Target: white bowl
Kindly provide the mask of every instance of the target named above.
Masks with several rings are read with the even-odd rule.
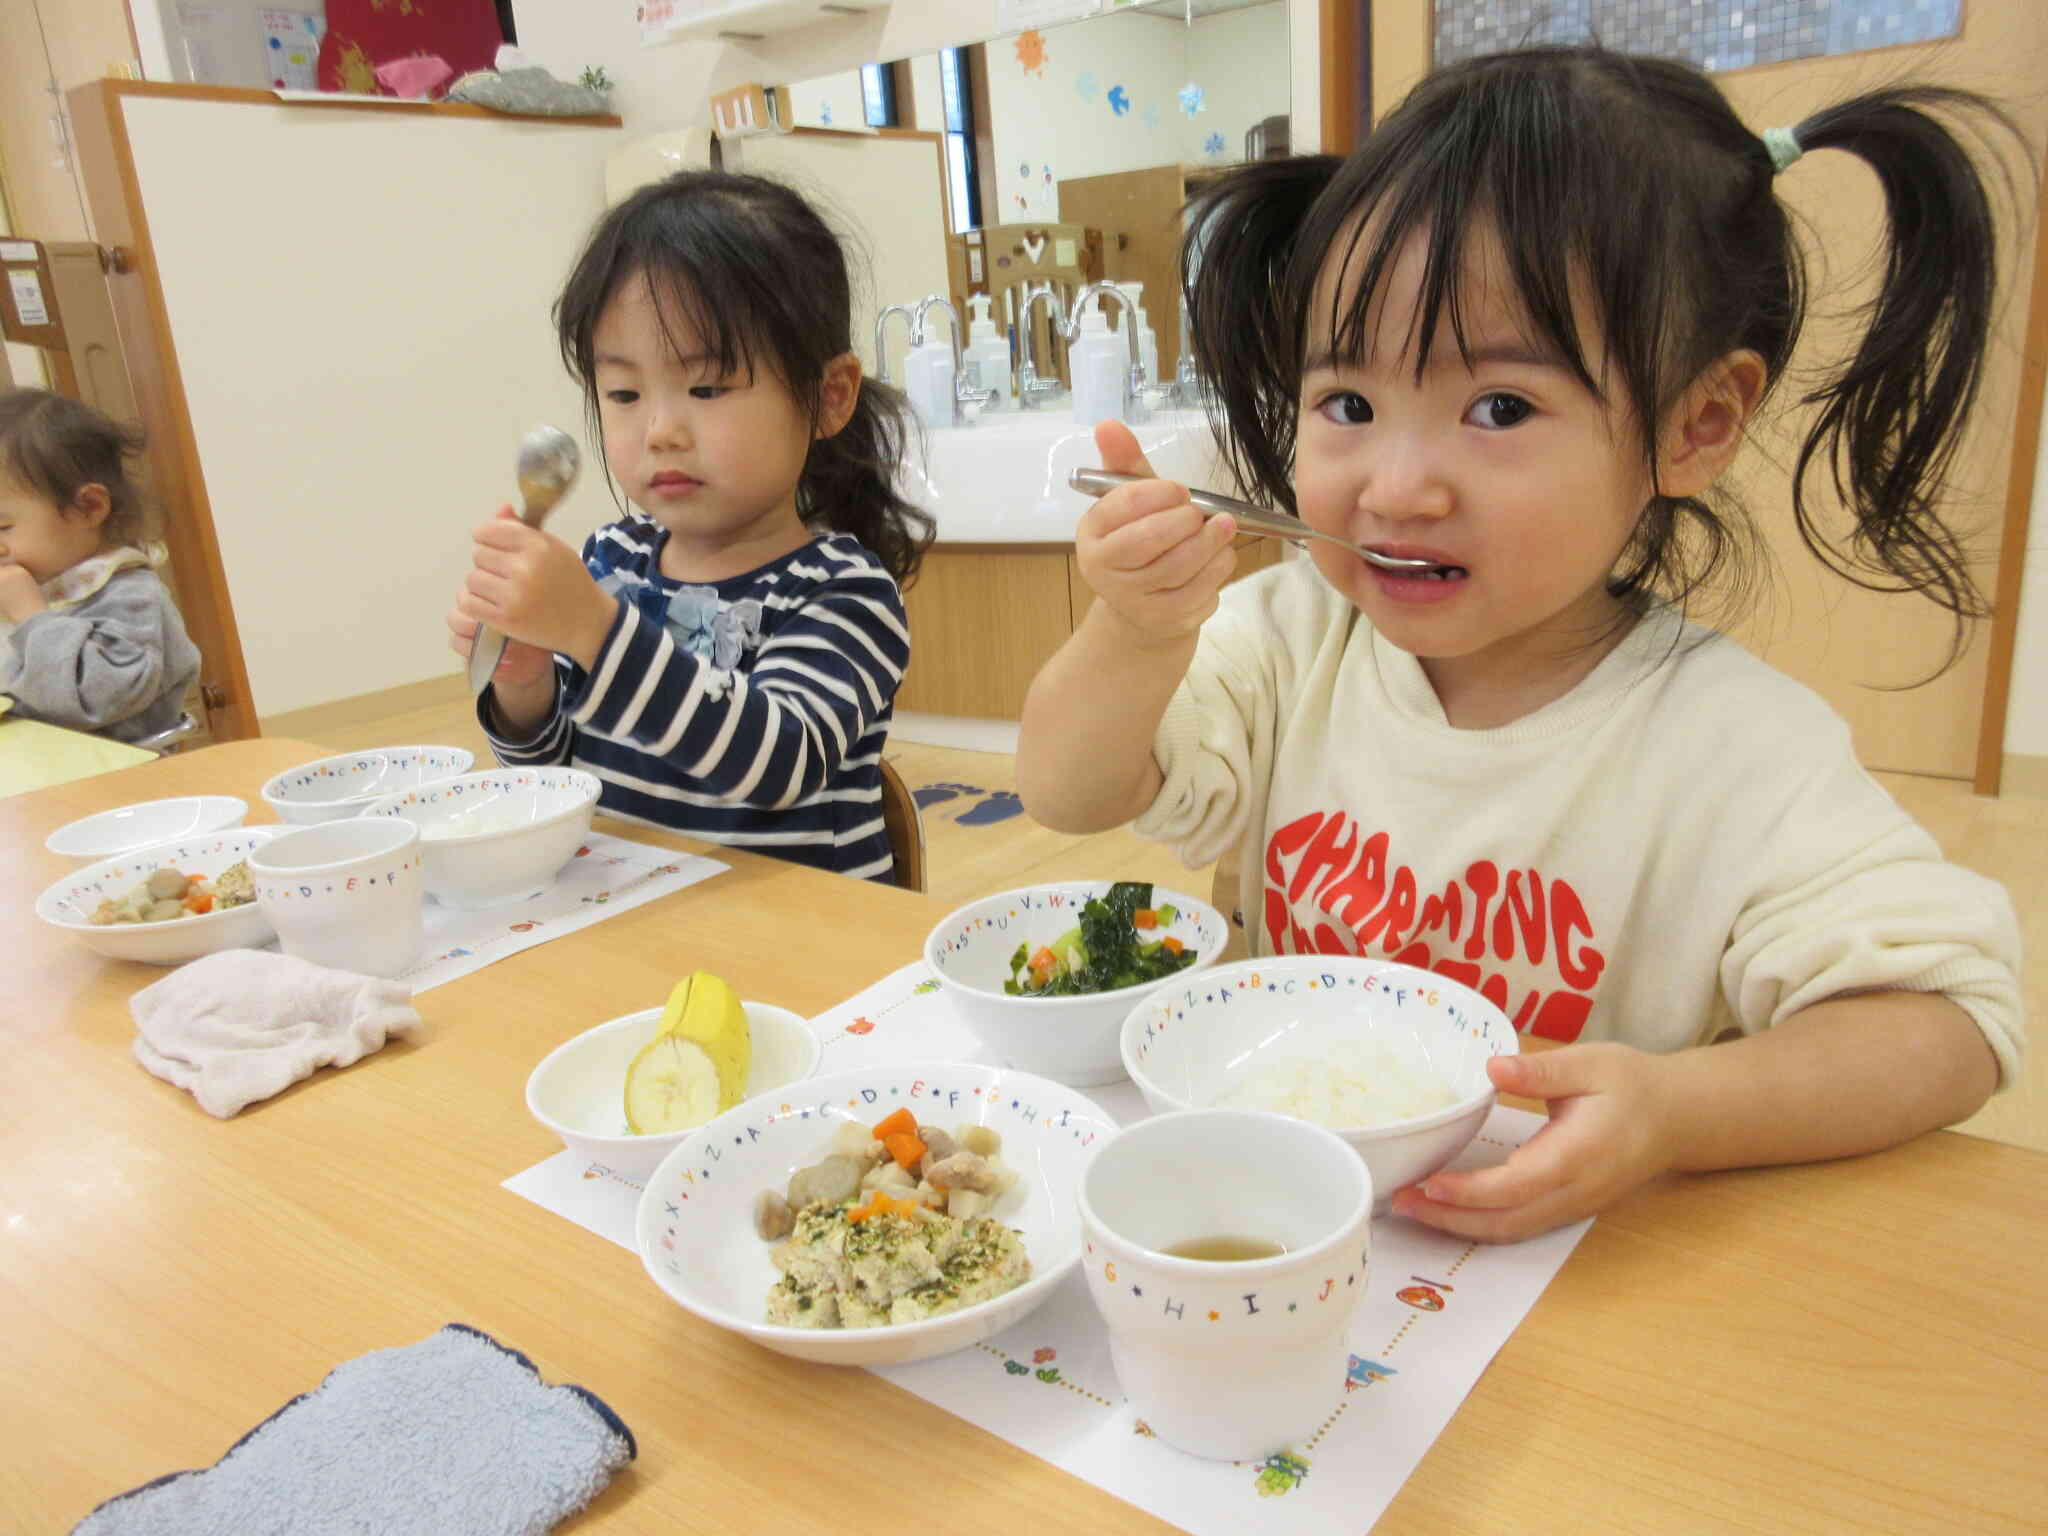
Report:
[[[157,869],[167,866],[212,879],[281,832],[277,827],[236,828],[163,843],[106,859],[64,877],[43,891],[34,905],[37,916],[52,926],[77,936],[92,949],[110,957],[171,966],[220,950],[263,947],[275,938],[271,921],[257,902],[198,915],[150,923],[94,925],[89,918],[103,900],[124,896]]]
[[[398,817],[419,827],[427,893],[444,906],[474,910],[512,902],[546,888],[587,839],[601,784],[586,771],[564,767],[497,768],[455,776],[378,799],[362,810],[365,817]]]
[[[947,916],[927,937],[923,955],[962,1022],[1007,1065],[1080,1088],[1115,1083],[1126,1076],[1119,1048],[1119,1027],[1135,1000],[1213,964],[1230,939],[1227,919],[1206,901],[1160,886],[1154,887],[1154,901],[1177,908],[1176,921],[1158,933],[1178,938],[1196,957],[1193,965],[1164,980],[1082,996],[1043,998],[1012,996],[1002,991],[1016,946],[1048,944],[1074,925],[1087,899],[1107,893],[1112,881],[1051,883],[1014,889],[966,904]]]
[[[398,977],[415,965],[424,941],[422,863],[417,828],[403,821],[348,818],[321,824],[283,828],[249,860],[259,903],[264,907],[285,954],[328,968],[381,977]]]
[[[791,1093],[750,1101],[689,1134],[661,1163],[641,1196],[637,1220],[638,1247],[649,1275],[668,1296],[696,1315],[783,1354],[822,1363],[869,1366],[923,1359],[974,1344],[1018,1322],[1051,1295],[1082,1256],[1078,1185],[1094,1155],[1118,1129],[1113,1118],[1083,1095],[1037,1076],[982,1065],[907,1063],[850,1070],[810,1080]],[[838,1122],[872,1123],[905,1106],[922,1122],[951,1127],[970,1122],[992,1127],[1002,1136],[1001,1160],[1020,1174],[1019,1182],[989,1214],[1020,1233],[1033,1270],[1024,1284],[1000,1296],[925,1321],[865,1329],[816,1331],[766,1323],[767,1294],[778,1276],[770,1257],[772,1245],[756,1236],[752,1207],[762,1189],[783,1190],[791,1173],[822,1159]]]
[[[1391,1118],[1367,1127],[1331,1127],[1363,1157],[1371,1172],[1378,1208],[1385,1211],[1394,1192],[1443,1167],[1471,1142],[1496,1101],[1485,1063],[1493,1056],[1519,1053],[1519,1040],[1504,1012],[1478,992],[1432,972],[1395,962],[1329,955],[1293,955],[1241,961],[1211,969],[1188,983],[1158,990],[1130,1010],[1120,1033],[1124,1064],[1150,1108],[1159,1112],[1212,1106],[1255,1073],[1298,1061],[1325,1062],[1332,1050],[1357,1045],[1390,1053],[1405,1070],[1434,1077],[1455,1095],[1455,1103],[1422,1114]],[[1233,1101],[1232,1107],[1281,1108]]]
[[[464,748],[441,746],[400,746],[339,755],[310,762],[277,774],[260,787],[260,797],[284,822],[313,823],[356,816],[377,800],[396,792],[467,772],[473,764],[475,754]]]
[[[209,833],[242,826],[248,812],[247,802],[234,796],[202,795],[170,798],[125,806],[70,822],[49,835],[44,846],[53,853],[86,860],[99,860],[159,844],[204,836]]]
[[[570,1151],[640,1182],[648,1179],[665,1156],[693,1132],[689,1130],[641,1135],[627,1131],[623,1103],[625,1074],[635,1055],[651,1040],[664,1010],[658,1006],[608,1021],[578,1034],[554,1049],[533,1069],[526,1086],[526,1106],[534,1118],[558,1136]],[[753,1047],[745,1095],[750,1100],[810,1077],[817,1067],[821,1043],[800,1014],[767,1004],[743,1001]]]

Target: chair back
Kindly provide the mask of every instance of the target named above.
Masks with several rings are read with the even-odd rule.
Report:
[[[925,847],[919,809],[908,787],[893,767],[885,759],[881,765],[882,809],[886,833],[894,859],[891,883],[901,888],[921,893],[925,890]]]

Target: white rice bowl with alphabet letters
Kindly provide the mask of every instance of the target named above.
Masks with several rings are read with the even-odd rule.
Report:
[[[1483,995],[1433,972],[1390,961],[1328,955],[1295,955],[1234,962],[1198,973],[1151,993],[1127,1013],[1119,1039],[1125,1068],[1155,1112],[1214,1106],[1263,1109],[1324,1123],[1357,1150],[1371,1170],[1378,1209],[1385,1210],[1393,1193],[1448,1164],[1472,1141],[1496,1101],[1485,1063],[1493,1056],[1519,1052],[1519,1039],[1504,1012]]]
[[[647,1183],[637,1211],[637,1247],[653,1282],[684,1309],[780,1353],[823,1363],[867,1366],[904,1363],[968,1347],[1016,1323],[1046,1300],[1083,1256],[1077,1190],[1095,1153],[1119,1128],[1113,1116],[1076,1090],[1027,1073],[984,1065],[925,1062],[864,1067],[816,1077],[746,1102],[693,1131],[667,1155]],[[756,1232],[754,1207],[763,1190],[783,1191],[793,1173],[820,1162],[841,1123],[873,1124],[904,1107],[922,1124],[988,1126],[1003,1139],[998,1157],[1020,1177],[987,1214],[1018,1232],[1030,1262],[1030,1276],[1013,1290],[921,1321],[862,1328],[822,1329],[768,1323],[766,1297],[779,1276],[770,1256],[776,1245]]]

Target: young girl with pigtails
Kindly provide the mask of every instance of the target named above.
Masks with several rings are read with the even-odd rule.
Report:
[[[633,507],[576,549],[519,521],[508,506],[475,531],[475,561],[448,621],[453,649],[467,657],[479,622],[494,626],[510,641],[478,708],[496,757],[508,764],[572,763],[597,775],[606,813],[856,876],[885,880],[894,866],[881,811],[881,756],[910,645],[901,594],[932,538],[933,522],[894,489],[908,421],[901,395],[864,377],[852,348],[850,274],[838,238],[797,191],[765,178],[698,170],[640,189],[600,220],[554,308],[564,364],[583,387],[606,467]]]
[[[1197,198],[1186,281],[1196,358],[1221,397],[1226,455],[1243,489],[1370,550],[1431,563],[1393,573],[1325,543],[1229,589],[1231,520],[1204,521],[1178,485],[1150,478],[1106,494],[1080,521],[1076,557],[1100,600],[1031,688],[1018,757],[1019,789],[1035,818],[1072,833],[1132,822],[1197,866],[1235,852],[1251,951],[1362,954],[1426,967],[1487,994],[1528,1034],[1566,1044],[1492,1062],[1499,1089],[1548,1101],[1547,1127],[1497,1168],[1437,1174],[1394,1195],[1397,1212],[1472,1239],[1513,1240],[1594,1214],[1661,1173],[1824,1159],[1879,1149],[1968,1116],[2017,1072],[2023,1047],[2017,921],[2003,889],[1953,864],[1857,763],[1846,726],[1818,697],[1686,616],[1687,599],[1754,549],[1754,530],[1717,486],[1794,354],[1805,306],[1804,270],[1777,182],[1858,158],[1878,174],[1889,219],[1882,286],[1851,355],[1833,366],[1797,460],[1792,509],[1809,547],[1852,581],[1922,593],[1967,622],[1984,607],[1938,498],[1981,373],[1996,286],[1992,206],[1952,120],[2010,126],[1979,98],[1935,88],[1877,90],[1763,135],[1741,123],[1712,81],[1688,66],[1587,47],[1530,49],[1453,65],[1426,79],[1349,158],[1316,156],[1250,165]],[[1150,476],[1129,431],[1107,422],[1096,432],[1105,467]],[[1855,524],[1838,536],[1808,496],[1814,477],[1837,486]]]

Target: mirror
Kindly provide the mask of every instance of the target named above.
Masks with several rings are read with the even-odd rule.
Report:
[[[1050,280],[1066,306],[1084,283],[1099,278],[1137,286],[1158,356],[1153,381],[1172,381],[1182,348],[1176,271],[1181,206],[1207,172],[1287,150],[1291,78],[1287,0],[1162,0],[1115,5],[1099,15],[934,54],[790,84],[790,102],[797,127],[863,131],[876,115],[921,133],[942,133],[947,287],[957,303],[973,291],[991,294],[996,325],[1018,347],[1016,316],[1026,287]],[[931,264],[891,256],[900,235],[876,227],[887,214],[869,206],[874,291],[881,303],[914,302],[934,286]],[[1041,373],[1065,373],[1064,345],[1052,334],[1042,304],[1034,314],[1033,357]],[[904,330],[893,326],[888,346],[890,376],[900,381]]]

